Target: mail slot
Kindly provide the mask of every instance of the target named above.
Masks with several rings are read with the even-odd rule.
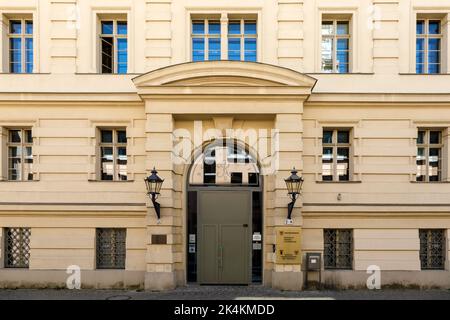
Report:
[[[306,254],[307,266],[307,270],[320,270],[321,268],[321,253],[308,253]]]

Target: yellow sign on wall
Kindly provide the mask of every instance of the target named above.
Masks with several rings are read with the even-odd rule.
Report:
[[[301,227],[276,227],[276,263],[281,264],[301,264],[301,245],[300,241],[301,233]]]

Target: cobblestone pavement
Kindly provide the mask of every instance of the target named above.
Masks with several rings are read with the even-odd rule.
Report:
[[[378,300],[382,299],[391,300],[403,299],[408,300],[412,299],[429,300],[450,300],[450,290],[440,290],[436,289],[430,290],[402,289],[370,290],[308,291],[289,292],[277,290],[261,286],[209,286],[189,285],[189,286],[178,288],[174,290],[162,292],[121,290],[79,290],[35,289],[18,289],[12,290],[6,289],[0,290],[0,300],[38,299],[49,300],[77,300],[81,299],[108,300],[211,300],[255,299],[257,300],[272,299],[305,300],[313,300],[317,299],[326,300]]]

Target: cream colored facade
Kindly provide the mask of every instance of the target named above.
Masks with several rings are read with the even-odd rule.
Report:
[[[187,190],[190,165],[174,163],[174,132],[182,128],[193,136],[196,123],[201,123],[203,132],[216,127],[226,139],[225,129],[260,130],[277,133],[258,136],[258,143],[269,144],[278,140],[276,172],[263,176],[263,285],[285,289],[302,289],[306,264],[288,265],[277,263],[273,249],[276,227],[284,226],[289,199],[284,181],[294,165],[305,180],[302,195],[296,204],[293,215],[294,225],[302,229],[301,252],[324,252],[323,229],[353,229],[353,264],[351,270],[323,270],[322,281],[335,286],[366,286],[367,266],[376,265],[381,268],[382,284],[394,284],[450,287],[450,281],[450,0],[246,0],[115,0],[24,0],[18,1],[0,0],[0,68],[0,163],[0,257],[4,259],[4,227],[31,227],[29,269],[0,268],[0,286],[65,286],[68,265],[81,266],[83,287],[144,287],[148,289],[166,289],[187,284]],[[222,61],[191,63],[191,21],[193,17],[216,17],[226,35],[226,22],[234,17],[250,17],[257,21],[257,63]],[[321,73],[321,22],[326,16],[350,20],[350,74]],[[128,21],[128,74],[100,74],[99,31],[101,18],[121,17]],[[351,176],[348,182],[322,182],[322,128],[347,128],[351,130]],[[127,128],[128,181],[100,181],[99,175],[98,127]],[[441,75],[415,74],[416,17],[431,17],[442,21]],[[8,21],[18,17],[32,18],[34,25],[34,74],[8,74]],[[417,128],[434,128],[442,130],[442,173],[440,183],[416,183]],[[8,181],[7,134],[9,128],[32,128],[34,181]],[[125,270],[96,270],[95,228],[127,228]],[[445,270],[421,270],[419,229],[445,229]],[[143,181],[153,166],[164,180],[161,195],[161,224],[157,221]],[[167,244],[152,244],[152,235],[167,235]],[[199,145],[208,143],[204,134]],[[226,55],[226,46],[222,46],[222,56]]]

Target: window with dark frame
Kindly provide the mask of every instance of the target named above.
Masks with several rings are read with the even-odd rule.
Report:
[[[350,130],[346,129],[323,129],[322,148],[323,146],[322,161],[322,181],[350,181],[350,151],[351,147],[350,136]]]
[[[33,180],[33,154],[32,150],[33,144],[32,129],[8,129],[8,140],[7,144],[8,148],[8,180],[15,181],[29,181]]]
[[[416,181],[429,182],[441,181],[442,161],[442,152],[443,148],[442,139],[442,131],[433,129],[419,129],[417,139],[417,151],[416,162],[417,166]]]
[[[420,254],[421,270],[436,269],[441,270],[445,269],[446,250],[445,241],[446,243],[445,230],[441,229],[419,229],[420,247]]]
[[[4,228],[5,236],[5,268],[29,268],[30,254],[30,245],[31,229],[29,228],[18,227],[18,228]]]
[[[100,171],[100,176],[101,180],[107,180],[122,181],[127,180],[127,144],[126,129],[100,129],[100,156],[101,160]]]
[[[126,251],[126,228],[97,228],[96,231],[96,269],[125,269]]]
[[[324,269],[353,269],[353,230],[349,229],[324,229]]]
[[[112,73],[124,74],[128,72],[128,56],[127,21],[123,20],[106,20],[101,22],[100,46],[101,48],[101,73],[107,74]]]

